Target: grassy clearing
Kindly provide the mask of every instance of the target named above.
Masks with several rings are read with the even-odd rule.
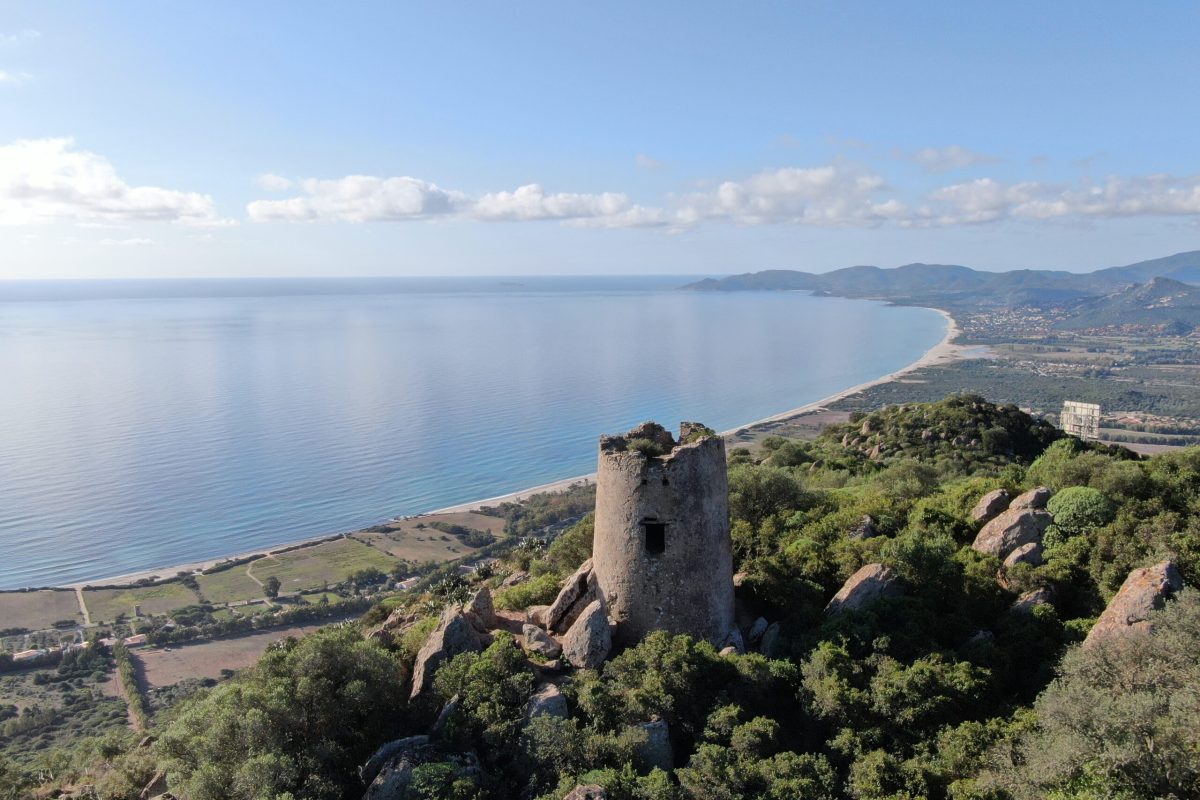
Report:
[[[270,556],[252,563],[251,573],[262,582],[273,576],[280,580],[282,592],[288,593],[343,581],[359,570],[373,568],[388,572],[395,564],[395,560],[379,550],[353,539],[344,538],[314,546]]]
[[[241,669],[256,663],[270,643],[292,636],[299,637],[316,630],[321,625],[307,625],[252,633],[237,637],[162,648],[135,650],[132,656],[140,662],[148,687],[155,688],[171,685],[190,678],[219,678],[223,669]]]
[[[489,533],[499,538],[504,536],[505,518],[472,512],[458,512],[443,514],[429,515],[388,523],[386,531],[376,529],[371,531],[354,534],[356,538],[395,558],[416,563],[448,561],[471,554],[475,549],[465,545],[453,536],[430,527],[429,523],[435,521],[461,526]]]
[[[0,593],[0,629],[11,628],[25,628],[31,630],[37,630],[51,627],[56,622],[69,620],[77,623],[82,621],[74,590],[42,590],[26,592],[8,592]]]
[[[251,617],[270,612],[275,608],[266,601],[236,606],[229,609],[232,615],[243,617]]]
[[[345,599],[337,594],[330,592],[315,592],[317,593],[304,594],[301,599],[305,602],[311,604],[319,604],[324,597],[330,603],[335,603]]]
[[[170,582],[161,585],[120,589],[84,589],[83,596],[93,622],[110,622],[122,615],[133,617],[135,606],[139,607],[142,615],[165,614],[179,608],[200,602],[195,593],[179,582]]]
[[[462,557],[474,551],[453,537],[435,530],[430,529],[422,531],[394,531],[386,533],[374,533],[356,534],[356,537],[367,543],[373,548],[397,559],[416,563],[431,562],[442,562]]]
[[[254,599],[263,597],[263,589],[246,574],[247,565],[239,565],[212,574],[196,576],[203,598],[214,604],[220,604]]]

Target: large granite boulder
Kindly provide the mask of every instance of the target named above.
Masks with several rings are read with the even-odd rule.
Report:
[[[546,629],[555,632],[561,632],[569,628],[584,609],[592,602],[601,598],[597,579],[594,573],[591,559],[587,559],[564,583],[558,595],[545,614]]]
[[[421,735],[391,741],[381,746],[359,770],[360,777],[364,783],[371,784],[388,761],[399,755],[416,753],[420,752],[429,746],[430,737]]]
[[[464,612],[458,606],[450,606],[443,612],[438,624],[418,653],[414,662],[413,679],[411,698],[415,698],[430,688],[436,669],[448,659],[465,652],[479,652],[482,648],[482,642],[479,634]]]
[[[760,616],[754,620],[747,632],[745,639],[746,643],[750,646],[756,645],[761,641],[769,626],[768,620]]]
[[[849,578],[826,606],[825,611],[826,615],[834,615],[849,611],[862,609],[883,598],[896,595],[901,592],[898,575],[891,568],[881,564],[870,564],[862,567]]]
[[[1025,508],[1010,507],[985,525],[980,531],[971,547],[980,552],[994,555],[1002,560],[1006,558],[1017,548],[1029,543],[1040,543],[1045,530],[1053,520],[1050,514],[1041,510]]]
[[[1168,560],[1145,568],[1136,569],[1131,572],[1090,631],[1083,645],[1088,646],[1101,641],[1134,633],[1147,631],[1150,625],[1148,618],[1151,612],[1161,608],[1166,599],[1183,588],[1182,578],[1175,564]]]
[[[554,683],[546,683],[530,697],[525,707],[525,720],[531,720],[539,716],[551,716],[566,719],[569,715],[566,697]]]
[[[772,622],[765,630],[759,643],[759,652],[769,658],[777,657],[780,646],[781,627],[779,622]]]
[[[480,632],[485,632],[496,628],[499,623],[495,612],[491,593],[489,588],[485,586],[477,590],[463,607],[463,612],[476,630]]]
[[[875,519],[869,515],[864,515],[859,521],[852,526],[847,533],[848,538],[855,540],[863,540],[872,538],[877,535],[877,529]]]
[[[1006,489],[997,489],[984,495],[970,512],[970,517],[973,521],[982,523],[990,520],[1010,506],[1011,496]]]
[[[658,718],[654,718],[649,722],[639,725],[640,730],[646,735],[646,739],[635,748],[635,755],[643,768],[648,769],[656,767],[668,772],[674,768],[673,750],[669,734],[669,728],[666,721]]]
[[[522,626],[522,635],[519,641],[522,648],[528,653],[535,654],[550,659],[557,658],[562,652],[561,646],[543,630],[535,625],[527,623]]]
[[[526,608],[526,619],[531,623],[544,629],[548,628],[547,621],[547,616],[550,606],[546,605],[533,605]]]
[[[1007,570],[1019,564],[1027,564],[1034,567],[1039,566],[1043,563],[1043,548],[1041,542],[1029,542],[1014,549],[1003,561],[1003,565]]]
[[[1011,503],[1008,508],[1011,509],[1035,509],[1042,510],[1046,508],[1048,502],[1053,495],[1053,491],[1047,487],[1043,486],[1039,486],[1017,496]]]
[[[1031,614],[1036,607],[1042,605],[1051,605],[1054,597],[1053,591],[1048,587],[1040,587],[1020,594],[1009,610],[1018,614]]]
[[[455,766],[457,776],[478,780],[481,773],[477,760],[473,753],[461,754],[446,754],[430,742],[429,736],[415,736],[389,743],[380,748],[360,770],[360,777],[368,786],[363,800],[402,800],[407,797],[413,781],[414,768],[427,763],[445,761]]]
[[[588,669],[598,669],[604,662],[612,649],[612,639],[606,612],[602,602],[597,600],[590,603],[578,617],[565,634],[562,641],[563,655],[575,668]]]
[[[608,800],[608,794],[600,785],[578,785],[570,792],[564,796],[563,800]]]

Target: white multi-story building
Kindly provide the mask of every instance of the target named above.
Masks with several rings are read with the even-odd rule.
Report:
[[[1095,440],[1099,438],[1099,434],[1101,407],[1097,404],[1074,401],[1065,401],[1060,416],[1060,426],[1065,432],[1075,435],[1084,440]]]

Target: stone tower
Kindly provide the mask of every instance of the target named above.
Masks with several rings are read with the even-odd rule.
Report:
[[[697,423],[682,423],[678,443],[661,425],[646,423],[620,436],[605,436],[600,439],[593,553],[594,572],[611,618],[617,623],[616,640],[621,645],[633,644],[653,630],[690,634],[722,647],[734,629],[732,563],[724,440]]]

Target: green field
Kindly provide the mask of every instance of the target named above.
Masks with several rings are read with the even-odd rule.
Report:
[[[264,601],[231,607],[227,611],[232,615],[242,617],[253,617],[273,610],[274,606]]]
[[[281,592],[289,593],[343,581],[361,569],[374,568],[387,572],[396,564],[394,559],[376,549],[349,538],[342,538],[327,543],[275,555],[251,563],[251,573],[261,582],[274,575],[281,581]]]
[[[246,574],[247,565],[243,564],[211,574],[196,576],[201,594],[210,603],[221,604],[259,598],[263,597],[263,588]]]
[[[135,606],[139,607],[142,615],[165,614],[185,606],[198,603],[199,599],[194,592],[178,581],[153,586],[118,589],[85,589],[83,594],[92,622],[110,622],[122,615],[133,616]]]
[[[25,628],[31,630],[37,630],[50,627],[56,622],[62,620],[70,620],[77,623],[82,621],[75,592],[71,590],[42,590],[26,592],[8,592],[0,593],[0,629],[13,628]]]

